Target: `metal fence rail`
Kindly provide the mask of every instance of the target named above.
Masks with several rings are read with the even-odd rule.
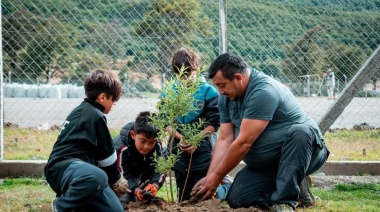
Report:
[[[141,110],[154,110],[164,80],[171,77],[170,62],[173,51],[182,46],[188,46],[200,53],[205,68],[220,53],[226,51],[239,55],[251,66],[277,79],[289,87],[309,114],[318,121],[323,121],[323,116],[338,99],[345,99],[343,92],[370,56],[380,44],[380,6],[377,0],[314,1],[310,0],[233,0],[206,1],[192,0],[110,0],[88,1],[68,0],[64,1],[44,0],[1,0],[2,47],[1,92],[2,123],[8,131],[1,130],[2,138],[1,160],[6,150],[19,148],[9,136],[24,137],[19,129],[30,128],[37,130],[50,129],[55,133],[66,116],[83,98],[83,79],[85,74],[94,69],[112,70],[119,75],[123,83],[123,97],[108,117],[111,129],[118,130]],[[329,119],[328,128],[351,128],[364,123],[369,127],[380,128],[380,70],[370,70],[360,87],[356,88],[354,93],[347,94],[352,99],[333,120]],[[326,84],[328,77],[326,71],[330,69],[335,75],[334,95],[329,98]],[[38,145],[39,137],[30,135],[27,142]]]

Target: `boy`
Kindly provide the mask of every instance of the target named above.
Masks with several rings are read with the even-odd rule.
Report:
[[[144,111],[139,114],[134,121],[127,124],[123,127],[119,135],[113,139],[114,144],[117,152],[118,164],[119,170],[128,181],[129,185],[128,193],[119,199],[124,203],[137,200],[144,201],[150,200],[151,198],[155,196],[165,181],[165,175],[155,171],[156,167],[153,163],[154,154],[155,152],[158,156],[162,156],[162,148],[161,143],[156,140],[157,134],[160,131],[151,123],[150,112]]]
[[[86,97],[83,102],[70,113],[62,126],[55,144],[53,148],[44,171],[47,181],[57,195],[52,206],[53,211],[82,210],[89,211],[124,211],[122,206],[116,195],[120,196],[127,192],[128,185],[126,180],[119,172],[117,166],[116,153],[104,114],[108,114],[112,107],[120,97],[122,87],[119,78],[111,72],[100,70],[96,70],[88,74],[84,81],[84,85]]]
[[[173,153],[176,154],[180,151],[182,152],[179,157],[173,168],[175,175],[178,192],[178,200],[179,202],[190,199],[192,189],[196,182],[206,176],[211,161],[212,153],[212,144],[216,139],[216,132],[219,128],[218,91],[203,78],[202,81],[198,89],[194,95],[194,98],[198,106],[197,110],[184,117],[178,117],[178,120],[183,124],[190,124],[199,120],[199,118],[203,119],[207,124],[204,126],[204,130],[208,136],[201,142],[199,146],[186,146],[180,144],[181,139],[184,139],[181,133],[181,129],[177,129],[173,145]],[[195,79],[197,74],[197,70],[200,66],[199,62],[201,57],[191,49],[183,47],[176,51],[172,59],[172,68],[175,74],[179,74],[182,67],[184,67],[188,78]],[[232,178],[226,178],[223,185],[217,190],[221,191],[216,195],[219,199],[224,199],[229,187],[232,182]],[[190,162],[191,154],[193,154],[188,179],[187,174],[188,165]],[[169,132],[173,130],[169,127],[167,129]],[[187,180],[185,185],[186,178]]]

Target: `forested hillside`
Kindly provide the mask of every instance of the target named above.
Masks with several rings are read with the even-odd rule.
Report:
[[[208,64],[219,52],[219,6],[217,1],[177,0],[100,0],[96,1],[78,0],[55,1],[51,0],[2,0],[2,23],[4,66],[4,73],[12,72],[13,78],[28,79],[32,82],[37,77],[46,78],[57,73],[63,78],[73,80],[82,78],[83,74],[94,68],[118,69],[122,72],[137,71],[150,75],[164,73],[168,68],[170,52],[181,45],[190,45],[202,54],[203,63]],[[365,60],[380,43],[380,0],[374,0],[267,0],[236,0],[227,2],[227,27],[228,51],[243,56],[251,65],[277,77],[293,75],[315,74],[328,67],[334,67],[339,74],[351,77]]]

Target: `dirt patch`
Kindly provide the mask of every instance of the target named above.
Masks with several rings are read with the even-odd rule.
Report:
[[[186,212],[200,212],[198,211],[207,212],[227,212],[231,211],[238,212],[258,212],[262,211],[253,207],[247,208],[231,209],[226,203],[222,203],[219,199],[212,199],[196,203],[197,204],[190,204],[186,201],[180,204],[177,203],[173,204],[168,203],[164,200],[160,198],[156,198],[155,200],[148,203],[136,202],[132,202],[126,205],[124,205],[125,211],[148,212],[158,212],[156,211],[163,212],[169,211]]]
[[[168,211],[187,212],[231,212],[257,212],[262,211],[254,207],[246,208],[233,209],[228,206],[225,202],[222,202],[218,199],[213,199],[201,202],[194,204],[189,204],[186,200],[181,204],[176,203],[174,204],[169,204],[164,200],[160,198],[156,198],[155,200],[148,203],[136,202],[132,202],[125,206],[125,211],[148,212],[164,212]],[[373,184],[380,183],[380,176],[312,176],[312,185],[313,187],[326,190],[333,189],[335,185],[340,184],[348,184],[352,185],[359,184]]]
[[[322,176],[314,175],[316,176],[312,176],[312,186],[318,188],[326,190],[333,189],[335,185],[340,184],[347,184],[351,185],[360,184],[380,184],[380,176]]]

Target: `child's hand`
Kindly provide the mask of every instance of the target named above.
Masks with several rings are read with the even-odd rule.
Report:
[[[137,198],[141,201],[147,201],[154,197],[158,192],[158,188],[160,187],[156,184],[150,184],[150,180],[146,180],[140,187],[135,190],[135,194]]]
[[[112,185],[112,188],[118,197],[120,197],[126,193],[127,193],[128,186],[128,182],[122,175],[121,177],[116,183]]]
[[[159,187],[158,185],[153,183],[154,184],[150,184],[150,183],[145,187],[145,191],[150,192],[151,196],[154,196],[152,197],[156,196],[156,195],[158,192],[158,187]]]
[[[189,154],[193,154],[197,148],[197,146],[193,146],[186,144],[181,144],[180,142],[179,146],[181,150],[181,151],[185,152]]]
[[[144,197],[145,190],[143,190],[139,188],[138,187],[135,191],[135,196],[136,196],[138,200],[143,201],[145,200]]]

